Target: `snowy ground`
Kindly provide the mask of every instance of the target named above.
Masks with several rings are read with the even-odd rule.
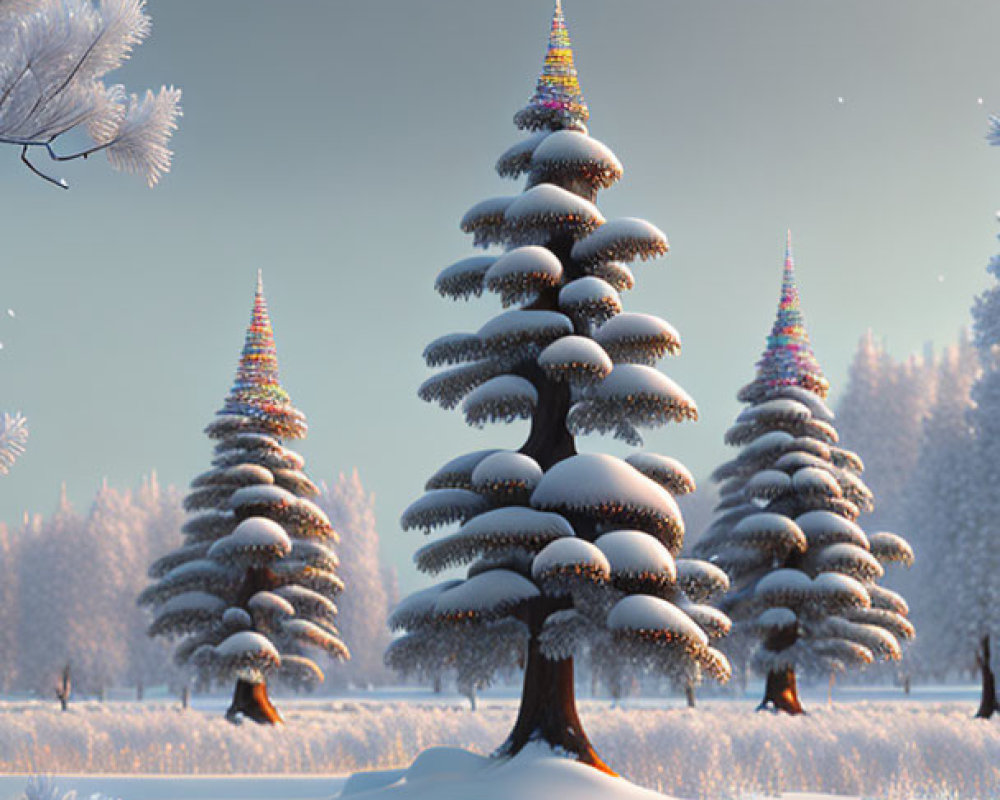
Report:
[[[82,795],[97,791],[129,800],[171,800],[175,797],[296,800],[334,795],[340,788],[336,776],[366,770],[404,767],[429,746],[447,745],[486,754],[504,738],[516,711],[513,698],[502,692],[484,699],[475,714],[459,699],[384,693],[377,699],[282,701],[288,725],[272,730],[246,725],[236,728],[221,720],[224,699],[202,701],[185,713],[172,702],[80,702],[63,715],[54,702],[0,702],[0,773],[87,774],[87,778],[59,778]],[[607,701],[581,701],[581,714],[598,751],[617,771],[639,785],[682,798],[716,798],[811,791],[878,798],[1000,798],[1000,723],[971,720],[975,705],[972,689],[917,691],[909,701],[888,690],[840,692],[833,708],[819,695],[808,698],[809,715],[801,719],[752,713],[752,701],[707,700],[691,711],[674,699],[630,700],[626,708],[612,709]],[[295,778],[238,779],[167,782],[146,779],[136,794],[129,779],[116,776],[92,777],[92,773],[200,775],[286,774]],[[17,797],[23,789],[24,777],[0,779],[0,800]]]

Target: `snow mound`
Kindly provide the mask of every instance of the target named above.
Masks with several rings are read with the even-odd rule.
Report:
[[[351,777],[338,797],[365,800],[507,800],[550,800],[554,796],[571,797],[575,800],[664,800],[664,795],[638,786],[557,754],[543,744],[531,744],[511,760],[498,760],[455,748],[437,747],[422,752],[408,769],[359,774]]]

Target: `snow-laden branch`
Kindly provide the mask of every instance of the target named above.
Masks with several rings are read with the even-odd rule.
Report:
[[[35,174],[65,189],[66,181],[52,177],[28,160],[32,148],[43,148],[53,161],[66,161],[105,151],[113,168],[142,176],[151,188],[170,167],[172,152],[166,147],[180,113],[180,89],[163,87],[156,93],[148,89],[143,97],[128,93],[121,84],[104,84],[104,76],[124,63],[150,32],[151,20],[144,10],[145,0],[0,0],[0,142],[20,146],[22,160]],[[59,154],[53,144],[69,131],[85,131],[93,145],[71,153]]]

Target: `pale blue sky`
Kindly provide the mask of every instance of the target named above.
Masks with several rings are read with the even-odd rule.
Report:
[[[521,137],[510,118],[529,96],[542,61],[551,7],[549,0],[324,2],[149,0],[155,32],[115,78],[134,90],[171,81],[185,90],[173,170],[154,191],[98,161],[56,167],[74,186],[64,193],[29,175],[12,149],[0,150],[0,212],[4,239],[0,307],[14,307],[17,319],[0,317],[0,407],[25,411],[33,429],[28,452],[0,486],[0,518],[15,522],[23,510],[50,512],[64,479],[76,504],[84,508],[102,478],[125,485],[155,467],[163,480],[183,486],[209,463],[210,445],[201,432],[229,389],[249,315],[256,269],[263,268],[285,385],[311,423],[311,437],[299,447],[317,480],[356,467],[376,497],[383,551],[409,588],[419,581],[408,564],[422,535],[398,532],[397,517],[433,470],[453,455],[487,446],[520,446],[523,428],[468,430],[460,417],[417,400],[423,344],[444,332],[475,329],[499,307],[492,297],[464,306],[440,300],[431,287],[440,268],[473,252],[457,220],[478,199],[514,190],[492,172],[497,155]],[[837,394],[859,336],[870,325],[897,356],[953,340],[986,276],[1000,202],[1000,154],[984,142],[988,110],[1000,110],[995,44],[1000,8],[994,0],[698,0],[564,0],[593,135],[613,148],[626,167],[625,180],[598,200],[606,216],[645,216],[669,234],[672,254],[636,268],[638,288],[624,297],[627,309],[658,313],[682,331],[684,355],[663,365],[699,402],[702,420],[649,434],[649,448],[679,456],[702,478],[725,454],[721,435],[738,409],[734,393],[751,375],[777,302],[785,227],[794,231],[802,297],[817,354]],[[621,452],[614,444],[594,437],[583,446]]]

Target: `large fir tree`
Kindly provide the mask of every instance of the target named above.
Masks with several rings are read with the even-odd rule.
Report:
[[[737,457],[718,468],[712,477],[721,482],[718,515],[695,550],[727,571],[733,586],[720,605],[740,631],[750,633],[759,644],[754,655],[757,667],[768,676],[762,705],[791,713],[801,713],[795,669],[837,669],[901,656],[898,639],[913,636],[905,602],[898,595],[876,585],[886,561],[912,562],[912,552],[903,538],[885,532],[868,536],[855,522],[860,512],[872,508],[873,497],[860,478],[862,464],[855,454],[839,447],[833,415],[824,402],[829,386],[812,351],[796,287],[789,232],[779,308],[754,380],[739,391],[738,399],[747,405],[726,435],[726,443],[742,448]]]
[[[304,460],[281,444],[281,440],[304,438],[307,423],[279,382],[275,344],[259,274],[254,307],[233,389],[205,433],[216,442],[213,469],[195,478],[184,503],[186,510],[197,513],[184,524],[185,545],[153,563],[149,574],[158,580],[140,595],[140,602],[155,606],[150,635],[185,636],[174,653],[177,663],[194,665],[204,677],[237,681],[227,718],[235,721],[242,715],[261,723],[281,722],[269,698],[266,681],[273,673],[294,684],[314,684],[324,676],[307,652],[315,649],[341,659],[348,654],[334,626],[336,610],[332,599],[344,588],[335,571],[339,562],[331,547],[337,538],[324,512],[310,499],[320,492],[303,472]]]
[[[487,683],[496,672],[524,666],[524,681],[517,721],[497,755],[511,757],[536,740],[600,769],[607,769],[591,745],[576,712],[573,655],[588,647],[595,659],[615,659],[667,673],[685,685],[705,671],[720,680],[729,677],[728,661],[708,643],[730,627],[724,615],[700,603],[727,585],[722,571],[701,562],[678,559],[685,527],[673,497],[694,487],[686,468],[669,458],[639,451],[625,459],[577,451],[577,435],[607,432],[634,445],[641,442],[637,428],[696,418],[696,407],[684,390],[653,367],[661,357],[679,352],[678,334],[665,322],[651,315],[622,312],[619,292],[634,287],[634,277],[624,262],[661,256],[668,250],[665,236],[651,224],[631,217],[607,222],[593,203],[598,192],[620,179],[622,167],[610,149],[587,134],[588,109],[581,95],[561,8],[557,1],[542,73],[528,105],[515,115],[515,125],[531,134],[500,157],[496,171],[505,178],[527,177],[523,193],[482,201],[465,214],[461,226],[480,247],[504,247],[504,253],[468,258],[443,270],[435,285],[443,296],[461,299],[493,291],[508,309],[489,320],[475,333],[450,334],[433,341],[423,353],[429,366],[452,365],[423,383],[418,394],[449,409],[461,405],[469,425],[527,419],[531,430],[520,449],[478,451],[451,460],[430,477],[424,495],[403,512],[403,528],[427,530],[460,522],[458,530],[423,546],[416,554],[417,567],[429,574],[468,564],[467,578],[447,581],[403,600],[390,619],[394,628],[407,631],[386,652],[392,667],[434,675],[451,668],[465,691]]]

